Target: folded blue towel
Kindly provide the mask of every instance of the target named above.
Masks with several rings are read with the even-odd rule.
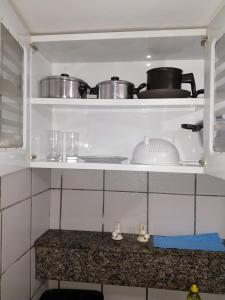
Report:
[[[196,250],[217,251],[225,251],[225,247],[223,241],[219,236],[218,233],[211,233],[207,234],[188,235],[180,236],[154,236],[153,239],[153,243],[154,247],[167,248],[187,249]]]

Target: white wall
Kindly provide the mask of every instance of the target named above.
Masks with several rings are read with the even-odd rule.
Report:
[[[26,300],[35,299],[36,295],[46,287],[46,283],[35,280],[35,254],[33,245],[35,239],[45,232],[49,228],[50,222],[50,178],[51,174],[50,170],[36,169],[23,169],[23,170],[1,177],[1,205],[0,209],[1,227],[1,247],[2,251],[1,262],[1,300]]]

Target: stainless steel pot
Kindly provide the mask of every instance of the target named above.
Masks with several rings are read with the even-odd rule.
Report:
[[[41,97],[48,98],[76,98],[74,99],[81,98],[86,98],[87,94],[87,91],[89,88],[88,84],[82,80],[74,77],[71,77],[67,74],[62,74],[59,76],[48,76],[44,78],[40,81],[40,91]]]
[[[99,83],[95,87],[91,89],[91,94],[96,94],[98,99],[132,99],[134,94],[137,94],[140,90],[146,86],[145,82],[138,87],[139,88],[135,88],[134,84],[128,81],[122,80],[121,80],[117,77],[113,76],[115,77],[111,77],[111,80],[104,81]]]

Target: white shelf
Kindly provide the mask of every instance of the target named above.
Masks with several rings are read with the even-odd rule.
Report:
[[[136,108],[140,109],[143,108],[185,108],[202,107],[204,104],[204,98],[197,98],[195,99],[191,98],[187,98],[153,99],[127,99],[123,100],[107,99],[70,99],[48,98],[31,98],[31,105],[43,105],[52,106],[55,108],[67,108],[65,107],[72,108],[70,107],[79,108]]]
[[[132,171],[142,171],[155,172],[188,173],[196,173],[200,174],[204,172],[204,168],[200,166],[194,166],[190,165],[186,166],[183,165],[179,166],[160,166],[146,165],[124,164],[110,164],[88,163],[79,163],[57,162],[35,161],[31,161],[30,163],[30,167],[35,168],[44,168],[77,169],[86,169],[105,170],[109,170]]]
[[[31,41],[41,54],[47,58],[49,62],[61,63],[78,62],[87,62],[126,61],[142,61],[146,60],[146,55],[150,53],[153,60],[164,60],[169,59],[173,60],[192,59],[204,59],[204,49],[201,45],[201,41],[207,34],[206,29],[176,29],[174,30],[161,30],[139,31],[94,33],[76,34],[42,35],[32,36]]]

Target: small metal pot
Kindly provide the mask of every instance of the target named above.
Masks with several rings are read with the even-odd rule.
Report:
[[[96,95],[98,99],[132,99],[134,94],[137,94],[142,88],[147,87],[145,83],[141,84],[138,88],[135,88],[134,84],[130,82],[124,80],[120,80],[119,77],[111,77],[111,80],[104,81],[97,84],[96,87],[92,88],[90,93]]]
[[[41,97],[46,98],[76,98],[74,99],[82,98],[86,98],[87,94],[87,91],[89,88],[88,84],[82,80],[74,77],[71,77],[67,74],[62,74],[59,76],[48,76],[44,78],[40,81],[40,91]]]

